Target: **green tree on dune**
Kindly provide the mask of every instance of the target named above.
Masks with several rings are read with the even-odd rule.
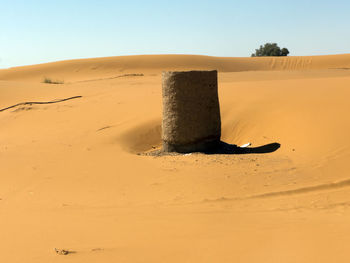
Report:
[[[286,48],[282,48],[282,49],[276,44],[278,43],[266,43],[265,45],[261,45],[260,48],[255,50],[255,54],[254,52],[251,56],[253,57],[272,56],[286,56],[289,54],[289,50]]]

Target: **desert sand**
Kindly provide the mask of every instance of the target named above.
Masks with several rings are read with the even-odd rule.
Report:
[[[327,56],[274,58],[228,58],[182,55],[128,56],[65,61],[0,70],[0,109],[24,102],[44,102],[78,96],[82,97],[51,104],[27,104],[0,111],[0,263],[44,262],[267,262],[271,263],[308,262],[350,262],[350,138],[350,54]],[[161,147],[161,71],[166,70],[185,70],[190,69],[217,69],[219,73],[219,95],[222,123],[222,141],[232,144],[252,143],[252,148],[278,142],[282,146],[272,153],[230,155],[224,154],[209,155],[196,153],[183,155],[150,156],[142,154]],[[64,82],[60,84],[41,83],[45,77]],[[55,248],[70,251],[67,255],[56,254]]]

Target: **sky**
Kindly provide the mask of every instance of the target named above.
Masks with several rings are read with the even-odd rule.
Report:
[[[130,0],[119,1],[105,0],[0,0],[0,68],[70,59],[143,54],[194,54],[216,56],[245,57],[251,55],[262,43],[275,42],[281,47],[288,47],[291,56],[337,54],[350,53],[350,0],[290,0],[286,1],[264,0],[230,0],[186,0],[167,1],[153,0],[136,1]]]

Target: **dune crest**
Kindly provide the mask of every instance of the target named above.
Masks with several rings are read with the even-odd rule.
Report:
[[[340,55],[280,57],[238,58],[232,57],[216,57],[196,55],[146,55],[124,56],[70,60],[35,65],[18,67],[0,70],[0,80],[20,80],[42,82],[46,77],[60,80],[66,82],[71,82],[87,80],[105,79],[117,77],[132,73],[137,74],[158,74],[164,70],[191,70],[195,69],[210,70],[217,70],[220,72],[226,72],[286,70],[304,70],[327,69],[345,69],[350,68],[350,54],[344,54]]]

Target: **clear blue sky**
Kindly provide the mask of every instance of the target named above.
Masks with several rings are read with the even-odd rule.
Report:
[[[267,0],[263,1],[253,0],[194,0],[161,1],[157,0],[141,1],[126,0],[122,1],[114,0],[0,0],[0,68],[46,62],[67,59],[140,54],[198,54],[218,56],[248,56],[261,44],[268,42],[276,42],[282,47],[287,47],[293,55],[313,55],[350,53],[350,0],[297,0],[281,1]]]

